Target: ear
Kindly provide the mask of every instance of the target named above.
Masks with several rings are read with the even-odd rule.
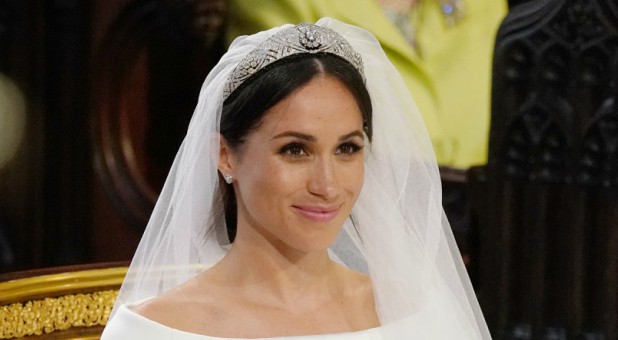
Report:
[[[234,175],[234,168],[235,160],[233,151],[229,145],[226,139],[220,134],[219,143],[219,152],[218,169],[222,175],[229,174]]]

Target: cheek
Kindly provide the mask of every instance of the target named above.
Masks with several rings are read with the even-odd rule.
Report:
[[[291,196],[294,192],[298,190],[302,180],[303,172],[301,169],[291,170],[289,165],[284,164],[273,159],[263,159],[246,162],[243,167],[240,189],[244,198],[252,201],[252,203],[263,207],[281,205],[281,201]]]
[[[353,195],[358,196],[361,190],[364,183],[364,162],[360,159],[359,162],[354,164],[351,168],[347,175],[345,176],[348,189]]]

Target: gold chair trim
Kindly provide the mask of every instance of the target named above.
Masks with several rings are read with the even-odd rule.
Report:
[[[48,296],[60,295],[78,291],[85,291],[102,290],[106,287],[111,288],[118,288],[122,282],[127,271],[127,267],[117,267],[115,268],[96,269],[37,276],[13,280],[4,282],[0,282],[0,305],[6,305],[11,303],[40,298]]]
[[[0,339],[8,339],[67,330],[73,327],[85,327],[102,326],[106,324],[118,294],[118,290],[109,290],[92,293],[64,295],[56,298],[47,298],[40,300],[35,300],[24,303],[15,303],[0,307]],[[81,337],[81,339],[97,339],[97,335],[90,337]]]
[[[105,325],[117,296],[119,288],[127,272],[127,267],[85,270],[38,276],[0,282],[0,339],[9,339],[42,334],[65,330],[75,327],[89,327]],[[84,328],[85,334],[71,337],[71,339],[89,340],[98,338],[101,334],[91,334]]]

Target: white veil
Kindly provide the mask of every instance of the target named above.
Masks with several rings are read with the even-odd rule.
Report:
[[[382,325],[381,332],[385,339],[490,339],[489,333],[441,205],[441,187],[438,169],[429,138],[421,117],[408,89],[372,34],[360,28],[326,18],[318,21],[317,25],[329,28],[341,34],[362,57],[368,90],[373,104],[373,140],[366,153],[364,186],[352,213],[354,224],[348,219],[337,241],[330,249],[332,257],[351,267],[369,274],[373,283],[377,311]],[[249,36],[238,37],[206,78],[184,142],[181,146],[121,289],[114,311],[122,304],[131,304],[159,295],[207,269],[223,257],[228,245],[225,229],[217,168],[218,152],[218,135],[224,85],[233,68],[261,42],[280,30],[283,26]]]

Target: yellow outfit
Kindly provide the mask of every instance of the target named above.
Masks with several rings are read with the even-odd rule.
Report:
[[[230,25],[227,32],[229,42],[239,35],[251,34],[272,27],[287,23],[314,22],[326,16],[368,29],[377,37],[389,58],[401,74],[414,97],[423,116],[434,147],[439,164],[463,168],[486,163],[489,123],[491,65],[495,33],[507,9],[506,0],[465,0],[465,16],[453,26],[447,25],[438,0],[422,0],[410,15],[416,31],[416,48],[412,47],[397,27],[389,20],[376,0],[230,0]]]

